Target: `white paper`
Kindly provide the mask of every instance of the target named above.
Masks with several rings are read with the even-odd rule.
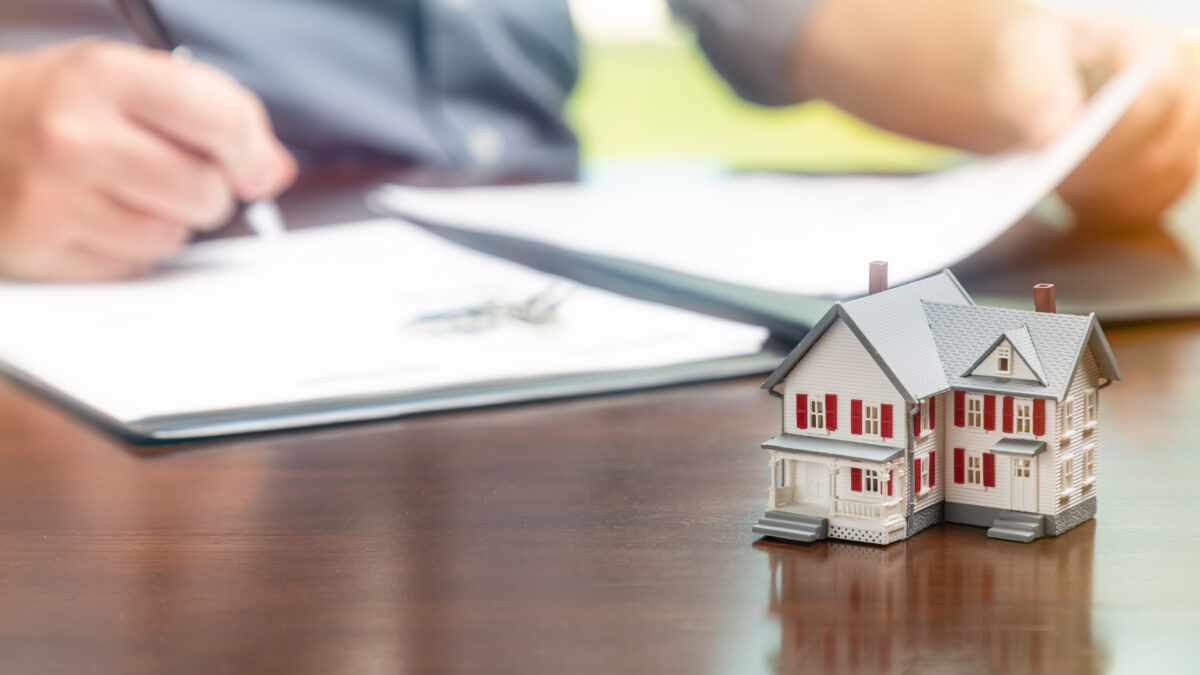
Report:
[[[153,416],[322,399],[335,396],[408,391],[506,378],[649,367],[758,352],[766,335],[762,329],[642,302],[591,289],[554,287],[566,297],[557,308],[558,322],[538,327],[510,319],[478,332],[446,332],[448,325],[437,321],[413,322],[421,317],[495,301],[520,303],[562,280],[457,247],[409,225],[391,220],[298,231],[270,244],[250,237],[199,244],[150,279],[95,285],[0,284],[0,359],[119,420],[132,421]]]
[[[988,245],[1049,194],[1104,137],[1144,87],[1164,56],[1156,51],[1139,60],[1096,92],[1078,123],[1045,149],[988,156],[946,171],[920,176],[851,177],[777,176],[754,175],[665,184],[574,184],[441,190],[388,186],[375,193],[376,204],[389,212],[434,219],[444,224],[528,238],[582,251],[614,256],[734,283],[808,295],[848,296],[865,292],[868,261],[888,260],[891,279],[897,282],[923,276],[953,264]]]

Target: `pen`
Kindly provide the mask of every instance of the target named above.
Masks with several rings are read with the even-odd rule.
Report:
[[[149,47],[170,52],[173,60],[179,63],[188,63],[192,58],[192,52],[175,38],[154,7],[151,0],[114,0],[119,12],[142,41]],[[243,217],[250,229],[264,239],[273,240],[281,238],[286,232],[281,211],[274,199],[263,199],[249,204],[241,203]]]

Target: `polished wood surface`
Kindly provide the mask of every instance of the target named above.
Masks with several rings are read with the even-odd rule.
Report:
[[[1200,610],[1200,323],[1170,323],[1108,331],[1127,379],[1104,392],[1100,459],[1100,515],[1061,537],[1025,545],[987,539],[983,529],[943,525],[889,547],[825,542],[805,547],[758,541],[749,530],[766,505],[767,464],[759,443],[779,428],[778,404],[749,379],[617,396],[484,410],[200,444],[151,454],[119,442],[28,392],[0,383],[0,673],[21,673],[778,672],[1195,672]]]

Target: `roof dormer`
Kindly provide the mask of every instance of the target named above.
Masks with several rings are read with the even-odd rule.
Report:
[[[987,349],[983,351],[962,377],[989,377],[1029,381],[1046,386],[1046,375],[1027,325],[1018,329],[1005,331],[995,339]]]

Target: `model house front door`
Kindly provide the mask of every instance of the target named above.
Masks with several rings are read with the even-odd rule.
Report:
[[[1037,508],[1036,473],[1036,462],[1030,458],[1013,458],[1012,493],[1012,509],[1019,511],[1035,512]]]
[[[827,504],[829,500],[829,472],[827,468],[819,463],[805,462],[798,462],[797,481],[797,502],[807,504]]]

